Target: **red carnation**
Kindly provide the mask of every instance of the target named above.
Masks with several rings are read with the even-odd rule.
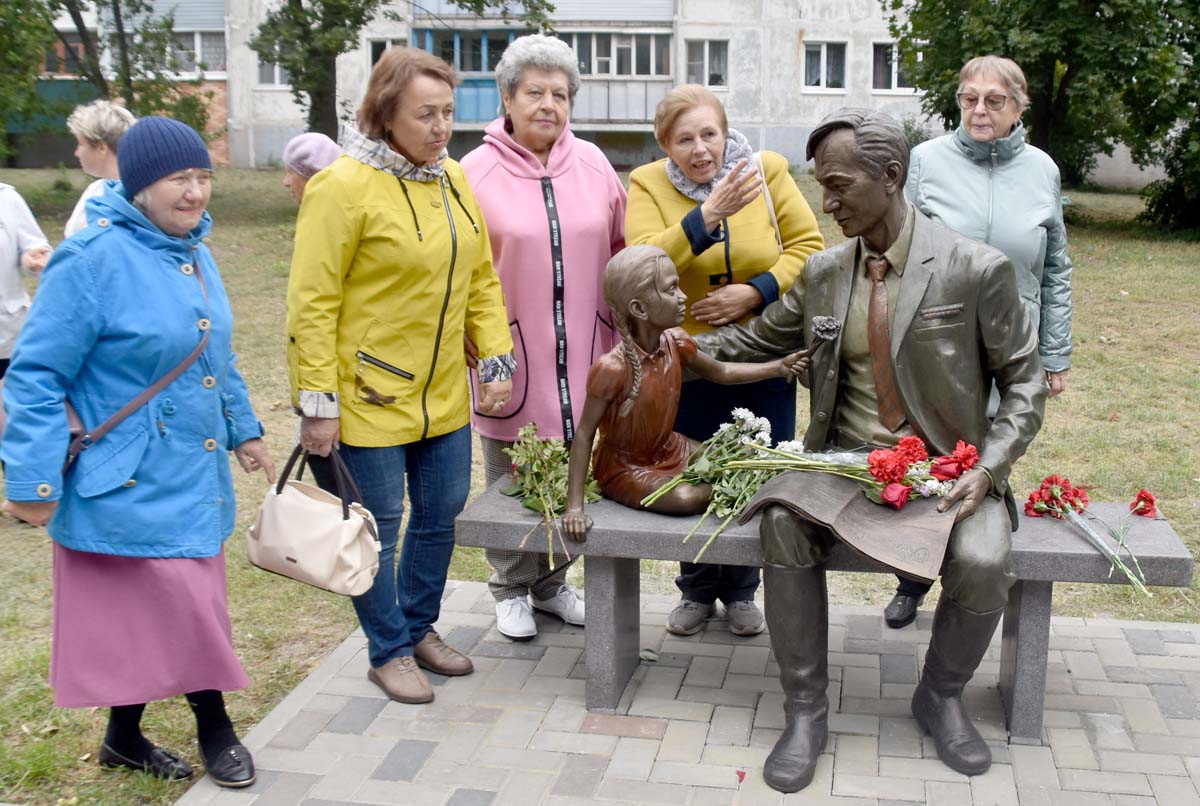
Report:
[[[963,472],[972,468],[978,463],[979,457],[977,449],[974,445],[966,443],[962,440],[958,440],[952,456],[959,462]]]
[[[893,506],[897,510],[901,509],[908,501],[912,488],[911,486],[893,482],[886,485],[880,494],[882,501]]]
[[[1149,517],[1156,517],[1158,513],[1156,507],[1156,498],[1151,492],[1145,489],[1140,489],[1137,493],[1134,500],[1130,505],[1130,511],[1138,515]]]
[[[885,484],[902,481],[909,468],[908,463],[895,450],[878,449],[868,454],[868,468],[873,477]]]
[[[910,465],[916,463],[925,461],[929,458],[926,447],[922,439],[916,436],[905,436],[900,439],[894,451],[902,457]]]

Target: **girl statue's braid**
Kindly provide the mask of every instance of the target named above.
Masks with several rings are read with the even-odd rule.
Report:
[[[633,372],[633,381],[630,389],[622,403],[618,413],[621,418],[627,416],[632,409],[639,394],[642,377],[642,357],[633,340],[626,317],[622,316],[615,316],[616,322],[621,336],[626,359]]]

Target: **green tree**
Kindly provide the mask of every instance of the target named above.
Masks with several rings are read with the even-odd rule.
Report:
[[[96,87],[102,97],[121,98],[136,115],[165,114],[185,122],[204,135],[208,126],[207,102],[213,94],[199,90],[200,80],[179,80],[176,75],[183,70],[174,46],[174,15],[156,16],[150,0],[48,0],[47,4],[53,12],[65,11],[71,19],[83,50],[80,66],[81,76]],[[89,8],[97,12],[105,33],[101,39],[85,25],[84,14]],[[100,58],[106,50],[111,55],[111,66],[106,73]]]
[[[53,16],[42,0],[4,0],[0,5],[0,157],[7,155],[7,121],[28,119],[41,110],[42,104],[37,93],[37,81],[44,55],[54,42]]]
[[[1030,142],[1048,152],[1059,165],[1067,184],[1080,183],[1094,166],[1098,152],[1111,154],[1117,142],[1129,143],[1137,157],[1145,159],[1179,117],[1180,107],[1161,98],[1147,98],[1147,89],[1168,87],[1178,78],[1182,57],[1179,35],[1179,15],[1192,0],[881,0],[904,65],[915,85],[925,91],[923,107],[953,129],[961,115],[954,98],[961,66],[973,56],[994,53],[1014,59],[1024,69],[1029,83],[1030,105],[1025,114]]]
[[[307,109],[309,129],[336,138],[338,125],[336,91],[336,58],[357,46],[359,31],[377,14],[387,13],[385,0],[284,0],[280,7],[270,12],[249,44],[264,63],[277,64],[290,74],[292,93],[298,104]],[[543,25],[554,7],[548,0],[517,0],[521,8],[520,19],[533,26]],[[509,13],[509,0],[452,0],[458,7],[481,16],[488,11],[498,11],[507,19]]]

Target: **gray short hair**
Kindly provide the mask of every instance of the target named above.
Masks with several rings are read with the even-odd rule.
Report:
[[[93,143],[104,142],[112,152],[116,153],[119,140],[125,132],[135,121],[135,117],[126,109],[108,100],[101,99],[85,105],[77,106],[66,121],[68,128],[75,136]]]
[[[961,68],[958,92],[962,92],[965,84],[968,80],[992,72],[1004,83],[1012,99],[1022,111],[1028,106],[1028,86],[1026,77],[1021,67],[1014,61],[1008,58],[996,55],[983,55],[970,60]]]
[[[577,56],[567,43],[558,38],[539,34],[532,34],[517,38],[506,48],[496,69],[497,86],[502,95],[513,96],[527,68],[534,68],[549,72],[560,71],[566,75],[570,102],[573,103],[581,82]]]
[[[910,152],[908,141],[903,128],[895,118],[883,112],[857,108],[843,108],[825,117],[812,132],[807,142],[806,158],[812,160],[821,143],[833,132],[839,129],[849,129],[854,133],[856,147],[855,151],[859,164],[870,177],[877,179],[882,176],[888,162],[896,161],[901,165],[902,173],[899,181],[903,184],[907,176]]]

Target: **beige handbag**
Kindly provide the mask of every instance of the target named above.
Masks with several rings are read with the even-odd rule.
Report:
[[[248,533],[248,553],[250,562],[260,568],[341,595],[358,596],[370,590],[379,567],[380,542],[374,517],[360,502],[362,497],[336,449],[329,456],[338,492],[337,496],[301,479],[308,455],[297,445],[274,488],[269,490]],[[296,479],[288,479],[298,460]]]

